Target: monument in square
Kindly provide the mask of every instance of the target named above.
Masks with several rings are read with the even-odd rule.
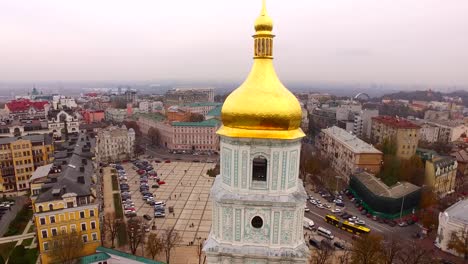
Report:
[[[217,177],[211,191],[212,207],[212,225],[210,234],[204,245],[203,249],[207,257],[207,263],[306,263],[309,255],[309,250],[304,240],[303,231],[304,208],[306,196],[302,181],[298,178],[301,146],[301,139],[305,136],[300,127],[301,117],[301,108],[297,99],[278,79],[273,66],[273,21],[267,14],[264,0],[260,16],[255,20],[254,51],[254,63],[249,75],[243,84],[228,96],[223,106],[221,115],[223,126],[216,132],[220,137],[220,173]]]

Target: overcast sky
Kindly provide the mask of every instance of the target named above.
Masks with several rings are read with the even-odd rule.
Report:
[[[0,81],[12,80],[33,81],[56,80],[155,80],[170,79],[212,81],[243,81],[252,65],[253,22],[260,12],[261,0],[80,0],[29,0],[0,1]],[[453,85],[468,85],[468,0],[267,0],[268,11],[275,23],[275,65],[280,78],[286,81],[309,82],[418,83]]]

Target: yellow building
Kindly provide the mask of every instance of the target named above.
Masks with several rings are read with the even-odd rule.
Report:
[[[34,217],[40,254],[41,263],[62,263],[64,259],[57,259],[56,251],[64,237],[74,231],[77,232],[84,244],[83,248],[77,253],[75,257],[85,256],[95,253],[97,247],[101,245],[101,234],[99,220],[98,203],[96,199],[95,182],[91,148],[93,144],[87,136],[81,135],[70,138],[69,142],[64,142],[61,147],[57,147],[56,158],[53,164],[40,167],[36,170],[31,178],[31,199],[33,203]]]
[[[52,138],[48,135],[29,135],[29,136],[6,138],[0,138],[0,162],[1,168],[0,173],[2,185],[0,189],[3,192],[12,192],[29,190],[29,179],[37,167],[47,164],[53,161],[53,157],[54,147],[52,142]]]
[[[437,156],[432,159],[426,161],[425,170],[425,181],[427,185],[432,187],[435,193],[442,197],[453,192],[455,188],[456,182],[456,177],[458,164],[455,158],[446,156]]]
[[[403,118],[394,117],[388,116],[378,116],[372,118],[372,124],[371,137],[372,141],[378,144],[382,144],[386,139],[393,140],[396,144],[396,151],[395,155],[399,158],[408,159],[415,155],[417,147],[418,147],[420,126],[414,124]]]

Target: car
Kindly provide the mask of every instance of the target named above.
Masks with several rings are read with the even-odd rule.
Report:
[[[160,180],[159,182],[158,180],[158,184],[161,185],[165,184],[165,181]]]
[[[361,212],[361,215],[367,215],[367,212],[364,208]]]
[[[316,204],[317,208],[324,209],[325,207],[321,204],[317,204],[317,206]]]
[[[356,224],[364,226],[366,225],[366,222],[362,220],[358,220],[354,222],[356,223]]]
[[[373,217],[372,216],[372,214],[368,213],[367,213],[366,217],[369,218]]]
[[[144,228],[143,226],[145,232],[150,232],[149,226],[145,225],[144,224]]]
[[[158,206],[164,206],[167,204],[165,202],[161,201],[155,201],[155,207]]]
[[[336,203],[335,205],[340,207],[344,207],[346,205],[343,203]]]
[[[324,204],[324,207],[328,209],[330,209],[332,207],[328,204]]]
[[[171,161],[169,160],[165,160],[165,163],[171,163]]]
[[[154,215],[154,217],[165,217],[165,213],[159,212],[155,212]]]
[[[387,224],[392,227],[396,226],[396,222],[392,220],[390,220],[390,222],[389,220]]]
[[[401,221],[398,225],[401,227],[404,227],[408,225],[409,224],[405,221]]]
[[[333,244],[335,247],[343,250],[345,249],[345,247],[344,243],[337,241],[336,240]]]
[[[310,203],[314,205],[315,205],[318,203],[314,200],[309,200]]]
[[[150,187],[153,188],[159,188],[160,187],[159,184],[154,184]]]
[[[309,212],[311,210],[306,206],[305,205],[304,210],[305,212]]]
[[[354,202],[356,199],[354,197],[349,200],[352,202]]]
[[[124,212],[124,214],[128,213],[135,212],[135,209],[131,210],[133,209],[125,209]]]
[[[125,216],[128,217],[136,217],[137,216],[136,212],[128,212],[130,213],[125,213]]]
[[[150,216],[151,215],[146,214],[142,217],[145,219],[149,221],[153,218]]]
[[[341,203],[344,202],[340,199],[335,199],[334,198],[333,203]]]
[[[334,213],[340,213],[341,211],[341,209],[335,208],[337,209],[332,209],[331,212]]]
[[[320,241],[313,239],[309,239],[309,244],[319,249],[320,249]]]

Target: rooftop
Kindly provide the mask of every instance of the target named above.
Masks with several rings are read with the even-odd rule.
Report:
[[[222,105],[220,105],[216,107],[209,111],[206,115],[207,116],[220,117],[221,115],[221,113]]]
[[[139,117],[141,116],[147,119],[151,119],[157,122],[160,122],[165,120],[166,118],[165,116],[159,113],[139,113],[135,115]]]
[[[354,173],[353,176],[357,179],[363,184],[373,193],[378,196],[392,198],[399,198],[407,195],[420,189],[420,187],[407,182],[400,182],[390,187],[388,186],[378,178],[371,174],[367,172]]]
[[[215,119],[211,119],[200,122],[172,122],[172,126],[179,127],[217,127],[220,125],[220,121]]]
[[[465,150],[467,149],[464,149],[454,152],[451,153],[451,156],[455,158],[459,162],[468,162],[468,152]]]
[[[379,116],[375,117],[372,117],[372,121],[376,121],[376,122],[385,124],[386,125],[394,128],[407,129],[420,129],[420,126],[413,123],[404,118],[388,116]]]
[[[358,138],[357,136],[353,135],[345,130],[336,126],[334,126],[326,129],[322,129],[322,133],[323,132],[334,138],[342,144],[348,147],[352,152],[357,153],[372,153],[381,154],[382,152],[375,148],[371,145]]]
[[[37,168],[33,173],[30,179],[29,180],[30,182],[36,179],[38,179],[44,177],[48,175],[53,165],[54,164],[47,164],[49,165],[44,165]]]
[[[222,103],[214,102],[196,102],[198,103],[193,103],[185,105],[183,106],[190,107],[195,107],[212,106],[216,106],[214,107],[222,105]]]
[[[38,135],[29,135],[17,137],[0,138],[0,144],[8,144],[14,142],[18,140],[28,140],[32,142],[32,143],[43,142],[48,145],[51,144],[52,144],[52,137],[49,135],[45,134],[42,134]]]
[[[464,199],[452,205],[452,206],[445,210],[444,214],[448,215],[449,218],[457,220],[462,222],[467,225],[468,225],[468,199]]]
[[[120,259],[122,258],[126,258],[124,259],[132,260],[132,263],[136,262],[150,264],[163,264],[162,262],[158,262],[150,259],[130,254],[120,251],[113,249],[107,248],[100,246],[96,249],[97,253],[88,256],[82,257],[80,263],[83,264],[88,264],[106,260],[114,257],[111,256],[118,256],[119,258],[119,262],[117,263],[125,263],[125,260]]]
[[[26,111],[31,108],[33,108],[39,111],[43,111],[44,110],[44,106],[49,103],[46,101],[32,101],[28,99],[19,99],[17,100],[13,100],[7,103],[6,105],[11,112],[22,112]]]

